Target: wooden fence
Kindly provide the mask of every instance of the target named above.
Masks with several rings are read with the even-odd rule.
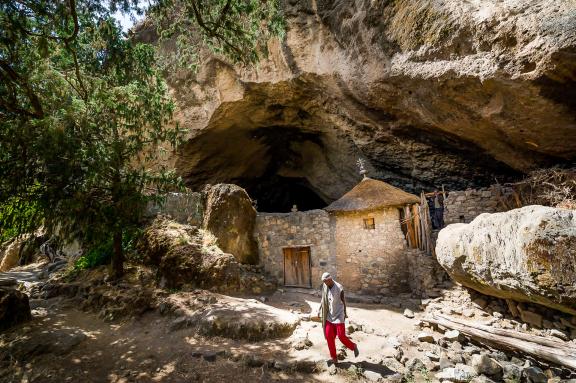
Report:
[[[426,254],[431,255],[434,250],[432,245],[431,236],[431,228],[432,228],[428,204],[424,193],[421,193],[421,200],[419,204],[405,205],[402,210],[403,211],[401,223],[405,233],[409,248],[418,248],[424,251]]]

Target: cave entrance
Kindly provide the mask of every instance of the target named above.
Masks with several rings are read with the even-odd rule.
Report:
[[[285,177],[276,174],[255,179],[240,180],[236,183],[246,189],[251,198],[256,201],[258,211],[265,212],[290,212],[294,204],[301,211],[325,208],[327,204],[313,189],[307,179],[302,177]]]

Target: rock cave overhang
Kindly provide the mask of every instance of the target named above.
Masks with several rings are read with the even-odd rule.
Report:
[[[289,82],[281,84],[252,84],[241,100],[221,104],[212,116],[208,126],[200,130],[182,146],[176,164],[177,171],[192,190],[201,190],[206,184],[232,183],[243,187],[257,204],[258,212],[289,212],[295,204],[300,211],[323,208],[346,193],[361,180],[356,163],[359,158],[367,159],[370,177],[383,180],[409,192],[431,191],[445,186],[447,190],[460,190],[515,180],[523,174],[492,157],[476,145],[453,135],[430,127],[407,124],[398,121],[392,113],[382,111],[382,117],[374,116],[384,125],[366,124],[346,117],[345,113],[325,99],[328,91],[309,92],[300,82]],[[372,116],[379,111],[370,110]]]

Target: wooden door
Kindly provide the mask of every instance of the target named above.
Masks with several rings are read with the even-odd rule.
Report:
[[[307,287],[311,287],[310,252],[310,247],[298,247],[296,248],[284,248],[284,286]]]

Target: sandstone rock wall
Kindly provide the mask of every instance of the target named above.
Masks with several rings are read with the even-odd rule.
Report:
[[[284,260],[283,247],[302,247],[309,246],[311,251],[311,271],[312,287],[320,286],[322,273],[327,271],[337,276],[336,267],[336,258],[333,232],[329,214],[322,209],[302,212],[286,213],[259,213],[257,217],[254,235],[258,243],[260,258],[260,262],[264,267],[265,271],[275,277],[282,285],[284,278]]]
[[[439,262],[455,281],[485,294],[512,300],[531,302],[576,315],[576,211],[572,210],[532,205],[502,213],[488,214],[481,214],[469,224],[452,224],[440,231],[436,247],[436,254]]]
[[[511,192],[508,189],[500,190],[494,187],[489,188],[469,189],[462,191],[450,191],[444,202],[444,221],[446,225],[454,223],[468,223],[482,213],[490,213],[501,212],[507,210],[502,204],[499,199],[499,193],[505,195]]]
[[[412,191],[444,184],[454,190],[490,185],[496,174],[501,181],[536,167],[573,161],[576,157],[576,140],[566,139],[574,136],[576,127],[576,21],[573,1],[489,0],[480,2],[436,1],[294,0],[283,4],[288,26],[286,40],[269,42],[269,57],[254,68],[235,67],[219,57],[206,54],[198,74],[181,70],[168,77],[178,104],[177,121],[188,130],[188,140],[172,163],[190,186],[199,189],[206,183],[235,182],[246,188],[255,199],[261,199],[251,192],[263,183],[273,188],[278,177],[297,179],[328,203],[358,182],[354,162],[359,157],[366,158],[372,175]]]

